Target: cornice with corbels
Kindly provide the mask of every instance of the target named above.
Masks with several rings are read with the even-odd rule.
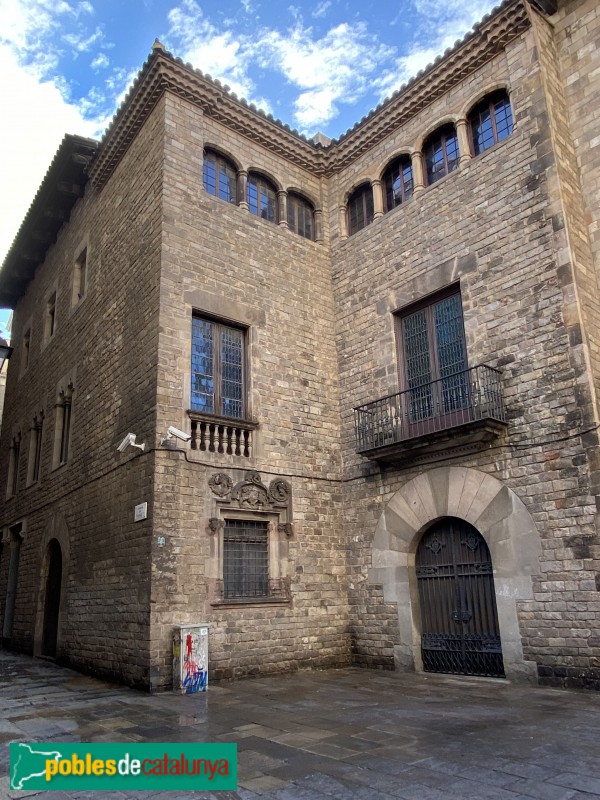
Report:
[[[525,0],[515,0],[504,5],[491,17],[478,26],[474,33],[388,101],[371,113],[354,128],[326,148],[318,146],[236,98],[223,87],[172,56],[157,42],[130,93],[117,113],[89,169],[89,175],[94,186],[99,189],[105,184],[162,95],[167,91],[185,99],[202,109],[203,113],[277,155],[318,176],[331,175],[346,167],[435,100],[450,90],[466,77],[496,56],[507,44],[526,30],[531,25]]]

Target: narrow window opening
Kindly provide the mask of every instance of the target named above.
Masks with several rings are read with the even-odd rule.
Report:
[[[87,247],[80,254],[76,260],[74,270],[72,304],[77,305],[85,296],[87,285]]]

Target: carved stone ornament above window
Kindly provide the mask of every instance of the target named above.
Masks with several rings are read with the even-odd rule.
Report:
[[[225,527],[225,523],[222,519],[215,517],[211,517],[208,522],[208,533],[212,535],[219,533]]]
[[[267,487],[263,482],[259,472],[250,470],[245,472],[243,479],[234,485],[230,476],[222,472],[212,474],[209,478],[208,483],[211,490],[216,497],[216,503],[220,509],[235,508],[251,511],[276,513],[280,515],[280,524],[290,525],[290,531],[285,531],[287,536],[291,535],[292,503],[292,491],[291,484],[282,478],[274,478]]]
[[[233,486],[233,481],[226,473],[214,473],[209,479],[209,485],[213,493],[220,497],[224,497],[229,494]]]

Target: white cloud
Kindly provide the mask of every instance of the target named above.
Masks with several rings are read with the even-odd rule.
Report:
[[[383,61],[391,57],[393,50],[379,42],[377,38],[369,33],[365,24],[360,22],[354,24],[344,23],[332,28],[320,39],[315,39],[311,28],[297,27],[285,35],[272,31],[264,35],[261,42],[273,68],[278,67],[284,74],[289,82],[303,90],[295,100],[295,119],[304,129],[311,130],[327,123],[336,116],[339,103],[353,104],[367,92]]]
[[[105,68],[109,66],[110,62],[108,56],[104,53],[98,53],[91,62],[90,66],[93,70],[97,71]]]
[[[469,3],[459,0],[414,0],[414,19],[424,20],[415,31],[413,43],[407,54],[396,59],[392,68],[383,71],[374,84],[382,100],[433,62],[435,58],[449,48],[453,47],[456,41],[462,39],[472,26],[494,7],[494,0],[473,0]]]
[[[0,262],[2,261],[14,238],[65,133],[75,133],[85,136],[94,136],[97,132],[96,124],[84,119],[75,107],[66,103],[61,92],[53,81],[40,81],[36,74],[23,68],[7,47],[0,47],[0,68],[5,88],[3,94],[3,114],[5,119],[10,119],[12,124],[0,126],[0,151],[3,155],[1,168],[4,186],[11,188],[0,193]]]
[[[321,0],[317,5],[313,11],[312,16],[316,18],[321,18],[325,16],[332,4],[331,0]]]
[[[76,20],[79,15],[94,13],[90,3],[71,4],[63,0],[0,0],[0,72],[3,82],[3,117],[11,123],[0,126],[0,171],[7,190],[0,196],[0,263],[9,248],[66,132],[93,137],[100,133],[104,119],[86,119],[78,106],[69,101],[69,87],[66,80],[57,73],[57,65],[62,54],[57,43],[64,40],[65,24],[68,19]]]
[[[206,18],[195,0],[184,0],[181,4],[169,11],[168,18],[170,24],[169,37],[175,38],[183,51],[182,58],[192,63],[195,67],[228,85],[233,92],[249,101],[258,102],[254,97],[255,85],[248,73],[249,66],[254,57],[254,50],[251,37],[242,35],[237,37],[229,30],[220,31]]]
[[[87,37],[83,31],[79,31],[74,33],[64,34],[62,38],[68,44],[78,53],[89,51],[95,43],[103,39],[104,35],[100,28],[96,28],[96,31]]]

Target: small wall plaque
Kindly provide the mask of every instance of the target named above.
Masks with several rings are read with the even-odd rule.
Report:
[[[144,502],[135,506],[134,513],[134,521],[137,522],[142,520],[147,519],[147,510],[148,506],[147,502]]]

